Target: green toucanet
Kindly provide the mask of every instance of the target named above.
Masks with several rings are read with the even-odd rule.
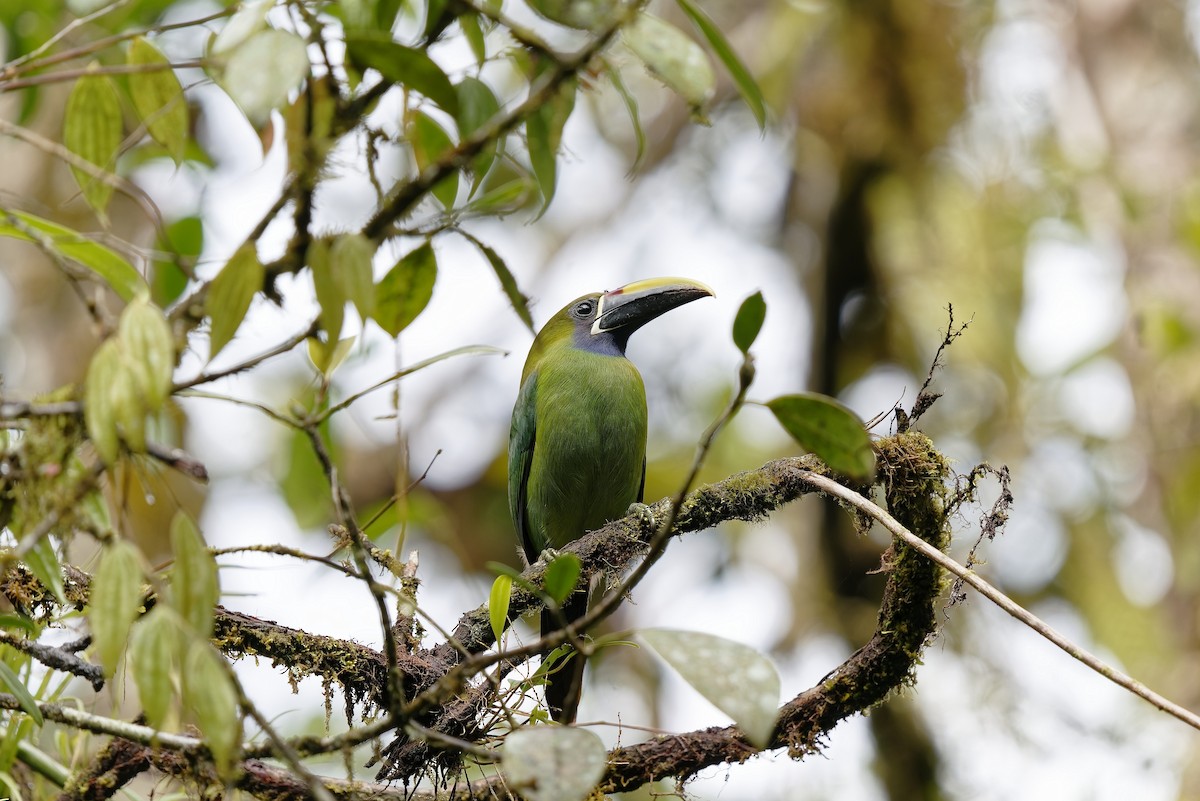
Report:
[[[525,554],[532,563],[546,548],[561,549],[587,532],[625,515],[632,504],[643,501],[647,431],[647,406],[643,381],[636,367],[624,356],[628,339],[634,331],[667,311],[713,293],[703,284],[678,277],[641,280],[605,293],[593,293],[574,300],[551,318],[537,334],[525,363],[511,425],[508,469],[510,510]],[[573,721],[582,683],[583,659],[579,656],[550,676],[546,691],[547,706],[556,720]],[[563,614],[570,622],[586,613],[589,594],[581,589],[564,602]],[[561,622],[546,612],[542,619],[542,634],[559,629]]]

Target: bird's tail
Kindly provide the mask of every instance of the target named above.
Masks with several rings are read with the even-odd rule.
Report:
[[[560,723],[570,725],[575,719],[582,691],[585,657],[577,652],[566,664],[561,665],[548,676],[545,693],[547,706],[553,719]],[[580,618],[587,612],[590,593],[579,592],[575,594],[562,605],[562,612],[568,622],[572,622]],[[543,636],[561,628],[561,619],[556,615],[542,613],[541,632]]]

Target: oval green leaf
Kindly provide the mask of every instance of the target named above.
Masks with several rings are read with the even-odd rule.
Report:
[[[189,113],[182,87],[167,58],[152,44],[143,37],[136,37],[131,43],[127,59],[131,66],[156,68],[151,71],[134,72],[129,75],[129,91],[135,110],[152,138],[166,149],[177,164],[182,162],[187,144],[189,128]]]
[[[388,34],[369,31],[352,31],[346,35],[347,54],[350,60],[361,69],[374,68],[386,79],[394,83],[400,84],[425,96],[451,115],[456,115],[458,111],[458,98],[453,85],[442,69],[423,50],[407,47],[393,41]]]
[[[800,446],[816,455],[831,469],[859,481],[868,481],[873,478],[875,469],[875,454],[864,426],[855,414],[833,398],[815,393],[800,393],[776,398],[765,403],[784,428]]]
[[[107,677],[113,675],[127,644],[130,630],[142,604],[144,577],[141,557],[136,547],[124,540],[116,539],[105,547],[91,586],[88,611],[88,617],[97,657]]]
[[[733,323],[732,335],[735,344],[743,354],[747,353],[759,334],[765,319],[766,305],[761,290],[746,298],[741,305]]]
[[[240,326],[254,296],[263,286],[265,271],[258,257],[253,243],[246,243],[237,250],[211,283],[205,302],[205,311],[212,321],[210,340],[210,359],[215,357],[233,337]]]
[[[155,411],[162,406],[171,389],[175,359],[173,340],[170,327],[161,309],[151,303],[147,297],[141,297],[128,305],[121,315],[118,328],[118,338],[121,348],[126,356],[125,363],[146,403],[149,411]]]
[[[181,623],[165,605],[157,605],[134,626],[129,655],[129,667],[136,685],[144,713],[149,724],[157,728],[161,727],[167,719],[175,694],[173,676],[177,669],[177,655],[181,646]]]
[[[172,605],[188,623],[196,634],[206,639],[212,636],[214,621],[214,608],[220,599],[220,594],[217,564],[191,518],[181,511],[175,514],[170,527],[170,536],[174,562],[171,572],[171,593]]]
[[[45,536],[32,548],[26,553],[25,562],[34,575],[51,594],[60,605],[66,605],[65,587],[62,576],[62,568],[53,542],[49,536]]]
[[[319,323],[331,343],[337,340],[343,327],[346,299],[341,283],[336,279],[330,254],[331,243],[329,239],[319,238],[311,242],[307,251],[307,259],[312,275],[315,295],[320,308]]]
[[[488,610],[490,624],[497,643],[499,643],[507,623],[508,611],[511,599],[512,577],[507,575],[500,575],[494,581],[489,595]]]
[[[119,441],[117,427],[117,412],[113,405],[111,389],[120,378],[123,371],[121,355],[117,339],[111,338],[100,345],[89,363],[84,386],[84,414],[86,430],[97,452],[106,464],[116,462],[119,452]]]
[[[780,697],[780,678],[773,664],[764,656],[746,645],[710,634],[662,629],[640,631],[638,637],[668,663],[684,680],[721,711],[730,716],[757,748],[767,748],[774,729]]]
[[[373,317],[383,330],[395,337],[422,312],[431,299],[437,273],[436,257],[430,242],[425,243],[403,257],[381,280],[375,289],[375,309]]]
[[[572,553],[561,553],[548,564],[545,571],[543,581],[545,590],[556,602],[561,604],[574,590],[578,581],[581,570],[581,563],[579,557]]]
[[[111,172],[122,138],[122,119],[119,100],[115,87],[107,76],[94,72],[99,66],[95,64],[89,66],[89,73],[77,80],[68,98],[64,116],[63,143],[69,151],[105,173]],[[71,170],[87,201],[99,214],[103,214],[113,190],[111,185],[94,172],[72,165]]]
[[[373,257],[376,250],[376,243],[361,234],[345,234],[335,238],[330,248],[329,258],[335,279],[339,285],[343,296],[354,304],[363,320],[369,319],[373,311],[374,301]]]
[[[227,780],[233,779],[240,752],[242,730],[238,695],[224,660],[207,640],[195,639],[190,645],[184,662],[183,681],[183,694],[185,706],[204,737],[204,741],[213,758],[219,774]]]
[[[477,240],[472,238],[473,243],[477,246],[489,263],[513,309],[524,324],[531,332],[535,332],[532,316],[529,308],[530,298],[521,292],[514,276],[504,261],[494,249]]]
[[[267,29],[256,33],[232,51],[224,65],[219,82],[257,130],[269,120],[271,112],[282,107],[287,101],[289,93],[298,86],[308,74],[310,67],[306,45],[303,39],[293,33],[274,29]]]
[[[510,788],[529,801],[584,801],[603,776],[607,766],[607,752],[598,735],[583,729],[553,726],[535,726],[518,729],[506,738],[501,749],[501,770]]]
[[[556,191],[557,155],[561,143],[563,130],[574,108],[576,88],[574,81],[565,81],[557,94],[548,102],[532,113],[526,120],[526,136],[531,166],[542,196],[541,214],[547,209]]]
[[[622,30],[622,40],[654,76],[688,103],[695,113],[700,114],[714,95],[716,84],[713,68],[705,51],[685,33],[656,16],[642,12]]]
[[[454,144],[450,136],[433,118],[421,111],[414,112],[407,132],[418,170],[423,171],[438,162],[441,157],[452,149]],[[458,172],[453,172],[433,186],[432,193],[442,206],[448,210],[454,206],[459,185]]]

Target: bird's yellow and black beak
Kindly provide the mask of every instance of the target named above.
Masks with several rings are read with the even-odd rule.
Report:
[[[678,277],[663,277],[636,281],[605,293],[600,297],[595,319],[590,332],[594,335],[606,332],[612,332],[626,336],[652,320],[673,309],[703,297],[715,296],[713,290],[703,283]]]

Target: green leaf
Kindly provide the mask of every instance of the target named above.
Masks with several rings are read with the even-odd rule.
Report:
[[[153,412],[161,408],[171,390],[175,358],[175,353],[171,329],[162,310],[152,304],[147,297],[141,297],[129,304],[121,315],[117,335],[121,349],[126,357],[124,363],[132,375],[149,411]]]
[[[373,258],[376,250],[376,243],[361,234],[347,234],[336,237],[330,247],[329,258],[333,270],[334,278],[338,283],[345,298],[353,302],[364,321],[370,317],[373,310],[374,298]]]
[[[704,50],[685,33],[654,15],[643,12],[621,30],[622,41],[645,65],[650,72],[689,104],[695,114],[701,114],[715,92],[715,76],[709,59]]]
[[[94,63],[88,67],[89,73],[77,80],[68,98],[64,118],[63,143],[70,152],[106,172],[112,171],[122,138],[122,118],[119,100],[115,87],[107,76],[98,73],[99,66]],[[71,170],[88,203],[102,216],[113,191],[112,186],[89,172],[72,165]]]
[[[171,572],[171,600],[174,607],[188,623],[196,634],[206,639],[212,636],[214,621],[214,608],[220,599],[220,591],[217,564],[191,518],[180,510],[175,515],[170,526],[170,535],[174,562]]]
[[[167,58],[152,44],[142,37],[136,37],[131,43],[127,59],[130,66],[155,66],[161,68],[148,72],[135,72],[130,74],[128,80],[130,94],[135,110],[153,139],[167,149],[177,165],[182,162],[187,144],[189,129],[189,113],[182,87]]]
[[[408,131],[408,135],[418,170],[423,171],[439,161],[441,157],[452,149],[454,144],[450,136],[433,118],[421,111],[417,111],[412,116]],[[437,200],[448,210],[454,206],[458,189],[458,173],[454,172],[435,184],[432,191]]]
[[[244,4],[229,20],[212,41],[210,56],[218,56],[228,53],[246,42],[255,34],[265,29],[267,25],[267,17],[275,0],[254,0]]]
[[[43,725],[44,720],[40,709],[35,698],[9,665],[0,660],[0,685],[16,698],[22,710],[26,712],[33,719],[38,726]]]
[[[867,481],[873,477],[875,468],[875,454],[864,426],[854,413],[832,398],[814,393],[801,393],[776,398],[766,403],[783,427],[800,446],[813,453],[833,470],[856,480]]]
[[[303,39],[293,33],[274,29],[267,29],[256,33],[233,49],[220,71],[219,82],[257,130],[269,120],[271,112],[282,107],[288,101],[288,96],[308,75],[310,68],[306,45]]]
[[[561,553],[547,565],[543,579],[545,591],[560,605],[574,590],[578,581],[581,569],[581,563],[579,557],[572,553]]]
[[[61,606],[67,603],[62,575],[62,568],[52,540],[47,536],[39,540],[27,553],[24,561],[34,575],[50,593]]]
[[[475,214],[500,217],[524,207],[532,200],[537,190],[530,175],[524,174],[513,179],[497,183],[489,188],[468,204],[467,208]]]
[[[134,626],[129,655],[129,665],[147,721],[152,726],[159,728],[165,723],[175,696],[173,674],[176,669],[177,657],[182,645],[182,621],[174,617],[170,609],[161,604],[156,606]]]
[[[488,610],[491,627],[497,643],[499,643],[507,623],[508,612],[511,598],[512,580],[511,576],[501,575],[494,581],[489,594]]]
[[[473,243],[478,247],[488,261],[500,282],[502,288],[512,307],[518,316],[530,331],[534,333],[534,325],[529,307],[530,299],[521,292],[515,278],[503,260],[494,249],[477,240],[472,239]]]
[[[242,731],[238,695],[223,659],[207,640],[197,639],[190,644],[184,663],[183,678],[183,695],[185,705],[204,737],[205,744],[212,755],[219,774],[228,781],[233,778],[239,754]]]
[[[117,411],[112,401],[113,396],[112,389],[117,382],[123,379],[122,359],[117,339],[111,338],[100,345],[89,363],[84,386],[84,414],[86,430],[97,452],[106,464],[112,464],[118,458],[120,446],[117,427]]]
[[[161,307],[165,307],[180,297],[188,285],[188,277],[180,265],[191,268],[197,262],[204,245],[204,225],[199,216],[188,216],[176,220],[168,225],[158,240],[157,249],[160,253],[172,255],[164,258],[155,258],[151,283],[151,297]]]
[[[388,34],[378,32],[354,31],[346,34],[346,45],[349,59],[361,69],[374,68],[387,80],[404,86],[425,96],[451,115],[456,115],[458,111],[458,98],[451,81],[437,64],[423,50],[407,47],[393,41]]]
[[[464,140],[483,127],[500,111],[500,104],[490,87],[484,82],[476,78],[468,76],[455,86],[459,101],[459,111],[456,117],[460,138]],[[476,192],[489,172],[497,154],[497,148],[494,144],[486,147],[473,159],[471,167],[474,177],[471,189],[472,195]]]
[[[205,311],[212,321],[210,340],[210,360],[216,356],[232,338],[241,324],[254,296],[263,286],[265,271],[259,260],[253,243],[246,243],[237,250],[211,283],[205,302]]]
[[[625,84],[621,77],[618,69],[610,66],[604,72],[623,101],[630,119],[635,139],[635,153],[634,160],[630,168],[630,173],[635,172],[643,159],[646,148],[646,135],[640,121],[639,108],[637,99]]]
[[[566,727],[534,726],[519,728],[506,738],[501,748],[501,770],[510,789],[529,801],[582,801],[588,797],[607,769],[607,752],[598,735],[584,729]]]
[[[307,259],[312,275],[315,294],[320,308],[319,321],[321,328],[327,335],[330,341],[336,341],[343,327],[346,299],[341,283],[336,279],[330,254],[331,242],[326,238],[318,238],[311,242],[307,251]]]
[[[482,67],[487,60],[486,39],[480,21],[480,14],[470,12],[459,15],[458,20],[460,28],[476,60],[477,66]]]
[[[557,157],[564,127],[574,107],[576,86],[574,81],[566,81],[554,98],[530,115],[526,122],[526,133],[531,165],[543,199],[541,214],[545,212],[554,196],[557,176]]]
[[[88,616],[97,658],[107,676],[112,676],[127,645],[130,630],[142,604],[144,576],[141,557],[135,546],[118,538],[105,547],[91,586]]]
[[[40,232],[56,252],[94,272],[126,302],[149,290],[146,281],[128,261],[109,248],[86,238],[83,234],[31,214],[0,208],[0,235],[24,241],[34,241],[32,237],[13,223],[14,219],[25,227]]]
[[[316,337],[307,338],[308,354],[314,367],[328,379],[349,354],[357,338],[353,335],[333,342],[324,341]]]
[[[113,379],[106,387],[109,408],[121,438],[132,452],[140,453],[146,450],[145,432],[147,405],[139,386],[139,380],[134,372],[133,365],[121,348],[117,341],[120,365]]]
[[[733,339],[735,344],[743,354],[747,353],[757,338],[760,332],[765,319],[766,305],[761,290],[746,298],[741,305],[734,320],[732,332]]]
[[[398,336],[424,309],[431,299],[437,273],[436,257],[430,242],[425,243],[403,257],[381,280],[374,291],[376,297],[374,319],[392,337]]]
[[[613,21],[617,5],[617,0],[529,0],[530,7],[542,16],[561,25],[582,30],[599,31]]]
[[[729,44],[720,29],[706,12],[692,0],[677,0],[680,7],[698,28],[731,76],[739,92],[754,116],[760,128],[765,130],[766,122],[766,104],[760,88],[750,72]]]
[[[10,612],[0,613],[0,628],[5,630],[18,629],[30,635],[36,635],[38,632],[38,627],[33,621],[21,614]]]
[[[639,632],[639,638],[656,652],[689,684],[716,707],[731,717],[751,742],[759,748],[767,748],[774,730],[780,697],[780,678],[774,666],[766,657],[744,644],[706,633],[656,629]]]

